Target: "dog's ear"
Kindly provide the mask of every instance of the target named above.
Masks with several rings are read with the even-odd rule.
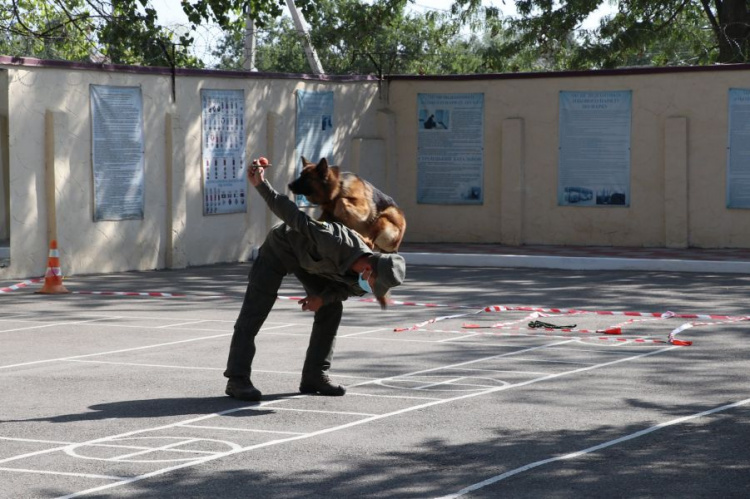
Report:
[[[301,156],[301,158],[302,166],[304,167],[310,164],[312,164],[303,156]]]
[[[324,156],[319,162],[316,167],[316,170],[319,175],[323,176],[327,174],[329,166],[326,158]]]

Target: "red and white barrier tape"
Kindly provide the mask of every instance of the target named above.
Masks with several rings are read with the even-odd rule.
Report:
[[[109,291],[73,291],[72,294],[94,295],[117,296],[138,296],[161,297],[166,297],[170,298],[175,297],[185,297],[188,295],[177,293],[155,292],[131,292]],[[27,287],[30,285],[42,282],[45,280],[45,276],[41,278],[29,279],[8,287],[0,288],[0,294],[7,293]]]
[[[31,279],[23,281],[5,288],[0,288],[0,294],[7,293],[14,291],[18,289],[24,288],[32,284],[44,281],[44,278],[38,278],[36,279]]]
[[[607,311],[598,311],[575,309],[544,308],[523,306],[491,305],[470,312],[437,317],[419,323],[409,327],[395,328],[394,332],[413,331],[418,330],[424,326],[445,320],[473,315],[485,312],[524,311],[534,312],[544,316],[548,314],[563,315],[593,314],[598,315],[635,317],[628,320],[603,329],[594,330],[576,329],[544,329],[553,331],[572,332],[587,334],[598,334],[617,335],[622,334],[622,327],[633,323],[674,318],[691,319],[706,319],[722,322],[704,323],[688,323],[674,330],[669,334],[668,341],[639,339],[615,338],[598,338],[619,341],[631,341],[641,343],[647,342],[656,343],[668,343],[681,346],[693,345],[691,341],[676,340],[675,336],[686,329],[702,325],[723,324],[750,320],[750,316],[734,316],[711,314],[680,314],[669,311],[665,312]],[[461,305],[451,305],[405,301],[389,300],[390,305],[415,306],[467,309],[475,307]],[[467,324],[462,327],[471,329],[486,328],[497,328],[504,329],[504,323],[498,323],[491,326],[482,326]],[[292,297],[278,296],[278,299],[299,301],[302,297]],[[366,302],[376,302],[371,298],[363,298],[355,301]],[[429,330],[438,332],[440,330]]]
[[[669,333],[669,341],[671,344],[688,346],[692,344],[692,341],[676,340],[676,335],[690,328],[711,325],[715,325],[735,323],[743,321],[750,321],[750,316],[742,316],[740,317],[735,317],[728,320],[710,323],[704,322],[692,322],[683,324]]]
[[[72,294],[93,295],[116,296],[138,296],[161,297],[165,297],[169,298],[176,297],[185,297],[188,295],[175,293],[155,292],[128,292],[106,291],[73,291]]]
[[[547,317],[554,314],[563,315],[591,314],[604,315],[622,315],[642,318],[634,318],[603,329],[592,330],[588,329],[562,328],[534,328],[546,332],[618,335],[622,334],[622,327],[633,323],[687,317],[707,317],[713,319],[726,319],[718,322],[686,323],[669,333],[667,341],[643,339],[616,338],[615,341],[631,341],[639,343],[667,343],[680,346],[692,346],[692,341],[677,340],[675,336],[685,330],[696,326],[724,324],[750,320],[750,316],[728,316],[697,314],[677,314],[669,311],[662,313],[588,311],[573,309],[544,309],[540,308],[496,305],[483,308],[471,313],[457,314],[434,318],[406,328],[394,328],[395,332],[411,331],[418,330],[429,324],[444,320],[472,315],[484,312],[513,311],[534,311],[530,315],[518,320],[496,323],[489,326],[483,326],[476,324],[463,324],[462,329],[489,329],[528,330],[511,326],[535,317]],[[599,340],[607,338],[602,336]],[[438,332],[440,330],[428,330]]]
[[[621,311],[596,311],[573,309],[560,309],[548,308],[550,309],[521,306],[514,306],[494,305],[492,306],[484,307],[483,311],[488,312],[517,311],[531,311],[555,314],[590,314],[614,316],[649,317],[662,318],[663,315],[667,314],[671,317],[687,319],[699,319],[720,320],[735,319],[735,316],[704,314],[678,314],[670,312],[643,312]]]
[[[513,330],[518,332],[478,332],[470,334],[491,335],[489,336],[533,337],[556,338],[565,339],[571,339],[570,335],[550,334],[534,334],[529,332],[523,333],[520,331],[539,331],[539,329],[531,329],[506,327],[501,329]],[[582,337],[577,339],[583,341],[613,341],[623,343],[631,342],[640,343],[669,344],[668,341],[649,338],[637,337],[638,338],[628,337],[605,337]],[[422,331],[427,332],[452,333],[459,333],[466,334],[470,332],[466,331],[446,330],[435,330],[431,329]],[[549,329],[545,329],[544,332],[565,332],[565,330]]]
[[[731,322],[743,320],[745,316],[734,316],[710,314],[680,314],[669,311],[665,312],[610,311],[571,309],[543,308],[524,306],[495,305],[482,307],[467,305],[455,305],[407,301],[389,300],[389,305],[414,306],[433,308],[445,308],[470,309],[474,311],[463,315],[470,315],[485,312],[520,311],[537,312],[547,314],[564,315],[587,314],[614,316],[642,317],[646,320],[658,320],[672,318],[712,320],[727,320]],[[361,298],[352,301],[375,303],[375,298]],[[295,297],[277,296],[281,300],[299,300],[303,297]],[[637,320],[630,320],[611,327],[617,327],[635,322]]]

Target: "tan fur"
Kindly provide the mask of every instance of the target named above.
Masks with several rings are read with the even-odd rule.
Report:
[[[370,248],[389,253],[397,252],[403,238],[406,227],[405,215],[397,206],[390,204],[378,212],[377,202],[378,196],[371,185],[356,175],[348,172],[341,172],[338,166],[329,166],[325,157],[318,164],[312,163],[302,157],[303,168],[299,178],[288,185],[295,194],[305,195],[309,202],[319,205],[322,212],[320,220],[337,221],[358,232]]]

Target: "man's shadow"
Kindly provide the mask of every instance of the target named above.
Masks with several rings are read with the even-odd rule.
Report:
[[[89,407],[89,411],[75,414],[63,414],[54,416],[22,419],[1,419],[0,423],[19,422],[39,422],[62,423],[116,419],[155,418],[177,416],[198,416],[216,414],[234,417],[244,417],[266,415],[274,413],[273,407],[263,408],[259,402],[246,402],[225,396],[202,398],[197,397],[185,398],[168,398],[112,402],[93,405]],[[299,395],[299,392],[274,394],[263,397],[263,402],[279,400],[290,398]]]

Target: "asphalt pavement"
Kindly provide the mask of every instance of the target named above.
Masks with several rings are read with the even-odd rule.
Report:
[[[244,403],[225,396],[223,373],[233,325],[242,302],[249,262],[174,270],[69,277],[64,281],[70,295],[34,294],[41,284],[0,283],[0,364],[0,497],[16,499],[65,497],[194,498],[415,498],[750,497],[750,368],[748,275],[719,272],[695,272],[409,265],[406,282],[393,293],[394,302],[385,312],[369,300],[347,300],[330,376],[349,388],[345,397],[302,396],[297,390],[313,314],[301,311],[294,298],[304,293],[292,277],[287,280],[259,338],[252,379],[265,395],[260,403]],[[537,320],[549,327],[528,327]]]

